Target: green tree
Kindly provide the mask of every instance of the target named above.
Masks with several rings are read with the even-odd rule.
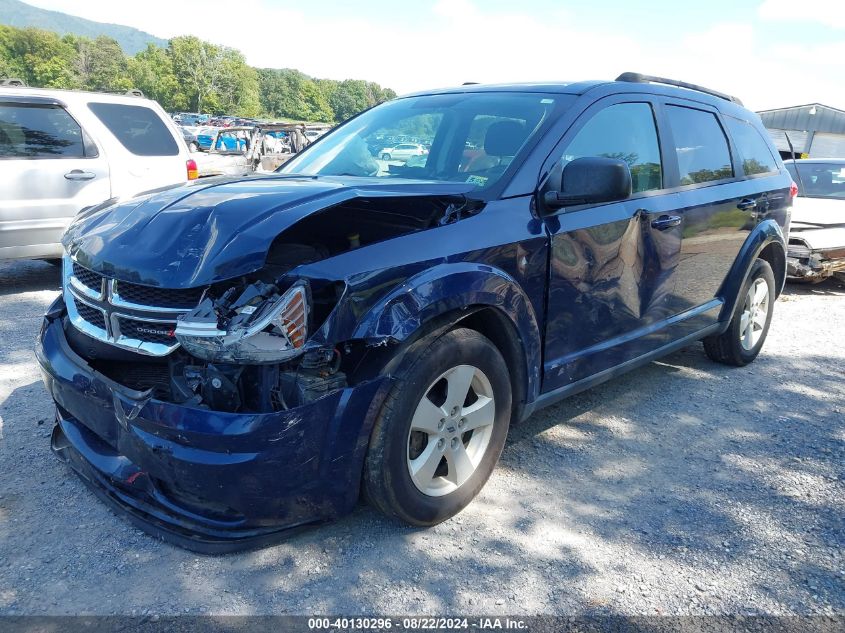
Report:
[[[188,108],[197,112],[202,112],[207,107],[206,100],[210,98],[215,101],[221,77],[223,62],[223,57],[221,48],[213,44],[201,40],[193,36],[184,36],[174,38],[170,41],[168,50],[172,60],[174,74],[178,83],[182,86],[187,98]]]
[[[255,69],[247,65],[245,59],[241,53],[233,49],[221,49],[221,66],[218,84],[214,98],[214,107],[208,108],[213,112],[222,114],[226,113],[249,117],[257,116],[260,110],[258,73]]]
[[[7,35],[4,45],[14,62],[12,71],[29,85],[54,88],[73,88],[77,86],[73,65],[76,53],[72,45],[64,41],[55,33],[32,28],[12,29]]]
[[[78,84],[86,90],[99,91],[124,91],[133,87],[128,71],[128,61],[117,40],[104,36],[100,36],[93,40],[86,38],[69,36],[66,40],[75,45],[76,53],[74,65],[77,76]]]
[[[179,84],[174,73],[172,59],[166,50],[150,43],[145,50],[128,59],[128,75],[134,88],[141,90],[146,97],[156,100],[166,111],[180,111],[188,108],[188,99]]]

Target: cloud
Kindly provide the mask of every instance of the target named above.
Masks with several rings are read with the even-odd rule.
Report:
[[[602,12],[597,3],[585,4],[576,11],[540,9],[527,0],[494,10],[480,0],[438,0],[416,7],[428,15],[413,22],[401,19],[405,14],[361,9],[360,17],[338,16],[326,0],[308,3],[238,0],[238,17],[228,19],[232,0],[180,1],[144,0],[145,10],[126,13],[124,5],[110,0],[88,0],[74,5],[72,11],[86,18],[132,25],[163,37],[188,33],[241,50],[252,66],[296,68],[312,76],[335,79],[356,78],[371,80],[404,93],[474,81],[488,83],[523,81],[610,79],[627,70],[682,79],[739,96],[750,108],[761,109],[817,101],[845,108],[845,56],[839,41],[814,43],[808,35],[809,26],[796,25],[790,42],[773,35],[772,19],[794,20],[797,14],[834,25],[845,21],[845,12],[838,8],[845,0],[806,0],[799,5],[793,0],[768,0],[759,7],[761,19],[750,22],[728,21],[706,24],[691,24],[680,9],[674,23],[660,27],[660,36],[643,35],[643,29],[618,21],[593,21],[586,27],[584,19]],[[67,0],[29,0],[42,7],[66,11]]]
[[[803,0],[799,2],[792,0],[765,0],[758,9],[758,13],[762,19],[777,21],[815,23],[838,29],[845,29],[845,5],[842,0]]]

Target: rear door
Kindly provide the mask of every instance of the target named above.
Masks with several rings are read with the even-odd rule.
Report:
[[[765,147],[766,159],[761,155],[748,157],[746,168],[750,171],[763,171],[746,179],[742,162],[725,127],[725,120],[713,107],[684,100],[666,99],[663,106],[667,130],[666,140],[672,144],[677,160],[667,166],[667,175],[680,197],[683,237],[677,271],[672,310],[695,315],[681,324],[687,334],[715,322],[721,305],[717,297],[720,289],[744,243],[757,222],[769,212],[771,202],[769,198],[770,184],[766,178],[770,165],[777,172],[771,152]]]
[[[98,123],[113,140],[109,148],[109,156],[112,166],[112,178],[115,195],[131,195],[150,190],[187,181],[187,148],[173,125],[166,122],[166,115],[150,102],[141,101],[137,104],[99,102],[94,100],[86,104]]]
[[[108,164],[97,145],[60,103],[50,99],[20,96],[0,97],[0,170],[3,176],[0,191],[0,257],[58,257],[61,252],[59,243],[62,234],[75,214],[85,207],[101,203],[111,197]]]
[[[544,391],[563,387],[636,358],[671,341],[668,323],[671,314],[670,298],[681,238],[679,222],[673,219],[678,195],[667,192],[662,166],[665,161],[658,135],[654,103],[649,96],[628,96],[605,99],[588,109],[566,134],[550,159],[563,165],[579,157],[600,156],[626,160],[632,173],[633,193],[629,199],[615,203],[571,207],[546,220],[552,241],[546,330]]]

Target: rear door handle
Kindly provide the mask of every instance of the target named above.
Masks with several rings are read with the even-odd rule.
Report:
[[[651,226],[656,229],[662,231],[672,227],[678,226],[681,224],[682,220],[681,216],[669,215],[662,215],[651,222]]]
[[[85,181],[94,179],[96,176],[96,174],[92,172],[84,171],[78,169],[74,169],[64,175],[65,179],[72,181]]]
[[[747,198],[741,200],[737,205],[738,209],[743,211],[751,209],[757,206],[757,201],[753,199]]]

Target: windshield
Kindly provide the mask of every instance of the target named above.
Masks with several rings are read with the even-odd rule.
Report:
[[[845,199],[845,163],[786,163],[786,167],[799,188],[799,197],[827,198],[836,199]]]
[[[284,165],[279,171],[283,173],[331,176],[352,176],[460,182],[472,183],[481,189],[494,184],[547,121],[558,103],[569,102],[570,96],[533,93],[505,93],[499,92],[432,95],[395,100],[374,108],[345,124]]]

